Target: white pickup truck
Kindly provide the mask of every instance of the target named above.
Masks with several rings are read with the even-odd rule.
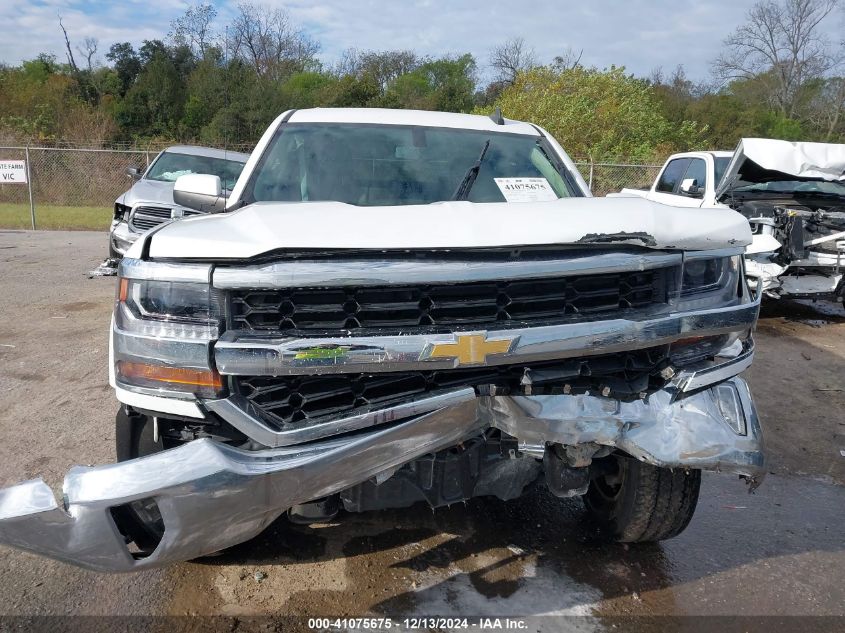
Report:
[[[673,154],[665,163],[650,189],[646,190],[625,188],[618,194],[610,194],[610,197],[623,196],[638,196],[669,205],[687,207],[716,207],[716,186],[722,178],[733,156],[733,152],[725,151],[699,151]]]
[[[746,249],[746,265],[749,282],[753,284],[759,279],[766,294],[772,297],[806,298],[840,300],[845,299],[845,164],[845,144],[797,143],[779,140],[747,138],[741,140],[735,152],[691,152],[672,155],[661,170],[651,188],[647,190],[625,189],[611,197],[636,196],[680,207],[734,208],[748,219],[754,235],[752,244]]]
[[[120,405],[116,418],[117,464],[70,470],[59,503],[43,480],[33,480],[0,490],[0,542],[97,570],[128,571],[199,557],[250,539],[283,514],[296,521],[324,521],[340,513],[406,507],[419,501],[439,507],[482,495],[511,500],[538,483],[560,497],[583,495],[588,513],[611,536],[626,542],[657,541],[681,533],[694,514],[703,469],[738,474],[756,487],[766,471],[761,429],[747,384],[738,375],[752,363],[760,294],[748,289],[741,256],[752,237],[746,220],[729,209],[684,210],[641,199],[592,198],[571,160],[555,140],[535,125],[493,117],[401,110],[317,109],[285,112],[265,132],[228,198],[217,175],[191,174],[176,180],[174,202],[197,211],[221,210],[158,226],[139,238],[120,263],[111,334],[109,377]]]

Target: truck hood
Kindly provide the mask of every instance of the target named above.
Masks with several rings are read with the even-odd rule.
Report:
[[[730,209],[717,209],[702,213],[701,209],[674,207],[636,198],[570,198],[540,203],[474,203],[463,201],[390,207],[360,207],[336,202],[256,203],[233,212],[189,218],[169,224],[150,235],[149,255],[153,258],[208,259],[219,260],[252,258],[275,250],[336,249],[388,250],[399,249],[441,249],[570,244],[626,244],[658,249],[702,250],[746,245],[751,242],[750,228],[744,217]]]
[[[117,202],[126,205],[131,206],[140,202],[148,202],[159,203],[165,206],[174,206],[173,193],[174,183],[154,180],[141,179],[134,184],[130,189],[117,199]]]
[[[743,138],[739,143],[730,164],[715,191],[718,200],[723,201],[737,188],[759,183],[778,181],[810,181],[845,182],[845,145],[820,143],[794,142],[773,139]]]

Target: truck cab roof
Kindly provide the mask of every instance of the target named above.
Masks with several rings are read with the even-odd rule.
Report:
[[[680,158],[704,158],[708,157],[719,158],[730,158],[734,153],[733,151],[723,150],[713,150],[711,151],[694,151],[675,153],[670,156],[669,160]]]
[[[538,129],[529,123],[503,118],[503,124],[497,124],[490,116],[468,114],[402,109],[368,108],[313,108],[293,111],[286,120],[291,123],[338,123],[396,125],[408,125],[428,127],[438,127],[540,136]],[[284,114],[270,128],[275,128]]]

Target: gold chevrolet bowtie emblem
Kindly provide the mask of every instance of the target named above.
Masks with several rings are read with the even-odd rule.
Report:
[[[516,338],[488,341],[485,334],[469,334],[467,335],[457,335],[455,343],[442,343],[432,345],[428,358],[456,358],[459,365],[476,365],[485,363],[489,354],[503,354],[509,352]]]

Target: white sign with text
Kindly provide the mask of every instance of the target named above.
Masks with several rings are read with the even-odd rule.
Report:
[[[25,160],[6,160],[0,159],[0,184],[23,184],[27,183],[27,173]]]
[[[494,178],[495,181],[502,194],[507,202],[535,202],[556,200],[558,197],[546,179],[541,177],[524,177],[520,178]]]

